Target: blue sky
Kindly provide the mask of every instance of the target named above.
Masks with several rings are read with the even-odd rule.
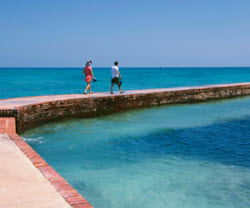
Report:
[[[122,0],[118,1],[110,0],[26,0],[0,0],[0,67],[78,67],[83,65],[86,59],[93,59],[93,66],[100,67],[107,67],[113,64],[113,60],[118,60],[123,67],[153,67],[164,66],[168,67],[217,66],[250,66],[250,0],[156,0],[152,1],[142,0]]]

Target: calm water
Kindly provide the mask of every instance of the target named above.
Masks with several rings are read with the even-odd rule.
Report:
[[[123,77],[123,84],[122,88],[125,90],[139,89],[160,88],[182,86],[192,86],[210,84],[232,83],[241,82],[250,82],[250,68],[161,68],[121,68],[120,71]],[[85,86],[84,78],[82,72],[82,68],[4,68],[0,68],[0,83],[1,87],[0,94],[0,99],[18,97],[42,95],[62,94],[83,93]],[[110,77],[111,75],[110,68],[94,68],[94,73],[98,81],[98,82],[92,84],[93,92],[110,91]]]
[[[88,119],[71,120],[50,124],[28,131],[22,135],[29,144],[57,171],[96,208],[199,208],[203,207],[210,208],[250,208],[250,97],[242,98],[190,105],[175,105],[123,112],[112,115]]]

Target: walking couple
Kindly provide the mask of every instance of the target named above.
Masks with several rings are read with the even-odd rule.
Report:
[[[122,82],[121,81],[122,77],[119,71],[118,64],[119,64],[118,61],[115,61],[114,64],[115,65],[111,67],[111,72],[112,76],[111,83],[111,94],[113,94],[113,88],[114,84],[117,84],[120,92],[121,94],[125,92],[121,90],[121,86]],[[85,80],[87,83],[87,85],[84,94],[87,94],[87,90],[89,90],[89,94],[94,94],[91,91],[91,84],[92,78],[94,82],[97,81],[94,76],[93,73],[92,66],[91,68],[92,61],[90,60],[86,62],[86,66],[83,71],[83,72],[85,75]]]

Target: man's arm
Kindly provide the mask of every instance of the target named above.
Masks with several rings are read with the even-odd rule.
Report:
[[[118,76],[119,74],[120,79],[122,79],[122,77],[118,70],[117,71]]]

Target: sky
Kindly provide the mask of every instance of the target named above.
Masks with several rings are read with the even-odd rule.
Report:
[[[78,67],[83,66],[87,59],[91,59],[94,67],[110,67],[115,60],[119,61],[121,67],[206,67],[215,66],[220,67],[231,66],[250,66],[250,0],[117,0],[0,0],[0,67]]]

